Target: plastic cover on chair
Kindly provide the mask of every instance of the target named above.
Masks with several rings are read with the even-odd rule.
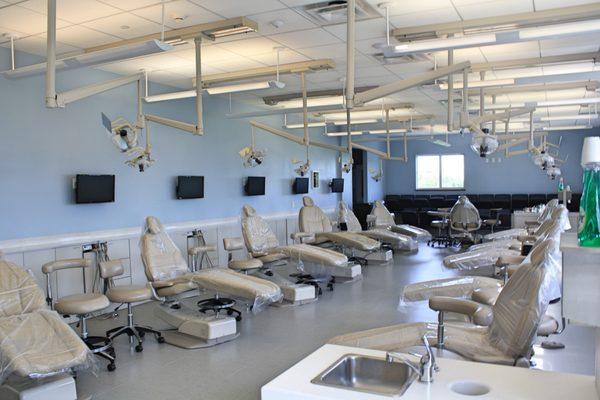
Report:
[[[241,221],[242,227],[242,234],[247,248],[252,255],[256,256],[265,255],[279,246],[279,241],[269,226],[261,217],[257,215],[255,209],[248,205],[244,205],[242,209],[242,217]]]
[[[170,280],[188,275],[190,272],[186,261],[183,257],[179,249],[165,231],[163,226],[157,218],[149,215],[145,220],[140,244],[141,250],[141,255],[148,280],[152,282]]]
[[[479,212],[475,206],[470,201],[467,196],[459,196],[457,201],[450,210],[449,220],[451,228],[462,232],[470,232],[479,229],[481,225],[481,220]]]
[[[399,310],[403,307],[415,305],[421,305],[425,303],[433,296],[445,296],[459,298],[470,298],[475,289],[486,288],[499,288],[503,285],[499,280],[490,277],[470,276],[459,277],[425,281],[406,285],[401,292],[400,297]]]
[[[30,274],[15,264],[0,259],[0,384],[11,374],[21,377],[42,378],[74,370],[95,369],[96,365],[93,355],[74,330],[69,327],[57,313],[48,309],[45,302],[45,296]]]
[[[523,265],[507,283],[492,308],[494,317],[489,327],[485,327],[461,323],[453,323],[449,322],[445,324],[445,349],[475,361],[513,365],[521,357],[530,357],[533,343],[540,323],[548,305],[550,278],[547,272],[550,264],[557,262],[554,247],[559,244],[551,238],[541,244],[532,255],[531,264]],[[424,322],[422,323],[401,324],[338,336],[330,340],[329,343],[351,346],[364,347],[387,351],[400,350],[419,345],[422,336],[426,334],[430,337],[437,337],[437,324]],[[436,344],[437,339],[431,339],[429,343]]]
[[[491,247],[478,250],[448,255],[443,259],[443,263],[446,268],[462,270],[470,270],[494,266],[499,257],[517,255],[521,254],[520,250],[516,250],[508,248],[503,248]]]

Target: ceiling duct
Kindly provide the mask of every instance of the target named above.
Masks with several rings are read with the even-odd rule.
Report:
[[[296,10],[311,20],[319,25],[331,25],[335,24],[346,23],[347,19],[347,0],[332,0],[330,1],[323,1],[294,8]],[[356,20],[362,20],[380,17],[380,14],[364,0],[356,0]]]

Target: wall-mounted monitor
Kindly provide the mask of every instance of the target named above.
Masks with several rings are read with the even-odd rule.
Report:
[[[177,199],[195,199],[204,198],[204,176],[178,176],[177,180],[176,195]]]
[[[344,179],[342,178],[333,178],[330,185],[333,193],[342,193],[344,190]]]
[[[255,177],[251,176],[247,178],[245,186],[245,192],[247,196],[251,196],[264,195],[265,193],[265,177]]]
[[[293,185],[293,193],[296,194],[305,194],[309,192],[309,178],[307,177],[297,177],[294,182]]]
[[[75,199],[77,204],[101,203],[110,202],[114,202],[115,196],[115,175],[89,175],[77,174],[75,181]]]

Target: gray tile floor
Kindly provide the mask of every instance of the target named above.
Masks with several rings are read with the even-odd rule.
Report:
[[[177,400],[182,399],[260,399],[260,387],[335,336],[340,334],[409,321],[435,320],[435,314],[428,310],[413,310],[409,313],[397,311],[400,290],[407,283],[455,275],[454,271],[444,270],[440,259],[450,250],[432,249],[422,245],[418,254],[395,256],[394,262],[387,265],[372,265],[363,269],[364,280],[355,283],[337,286],[334,292],[325,292],[318,302],[297,307],[271,307],[256,315],[245,315],[239,326],[242,335],[236,340],[207,349],[185,350],[166,344],[159,345],[150,337],[146,339],[143,353],[135,353],[124,336],[116,340],[118,366],[115,372],[107,372],[103,361],[96,376],[82,372],[77,379],[80,396],[93,395],[94,400],[137,399]],[[567,345],[565,350],[544,350],[536,346],[536,366],[543,369],[592,375],[594,370],[594,337],[592,329],[570,325],[558,339]],[[152,315],[153,304],[146,304],[135,308],[136,322],[160,328],[166,327]],[[123,323],[123,312],[119,319],[97,320],[90,321],[91,332],[99,334],[109,328]]]

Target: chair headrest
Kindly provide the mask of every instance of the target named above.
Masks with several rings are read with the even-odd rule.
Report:
[[[153,234],[157,234],[163,231],[163,227],[161,223],[157,218],[152,216],[148,216],[147,218],[146,216],[146,231]]]
[[[346,203],[344,201],[340,201],[339,204],[339,206],[340,210],[344,211],[348,211],[348,207]]]
[[[248,205],[244,205],[242,210],[245,217],[251,217],[256,215],[256,211],[252,206]]]
[[[303,199],[303,205],[307,207],[311,207],[315,205],[315,204],[312,198],[308,196],[304,196]]]
[[[559,204],[559,200],[557,198],[553,198],[547,203],[546,207],[556,208]]]
[[[376,200],[374,203],[374,207],[383,207],[383,202],[379,200]]]

